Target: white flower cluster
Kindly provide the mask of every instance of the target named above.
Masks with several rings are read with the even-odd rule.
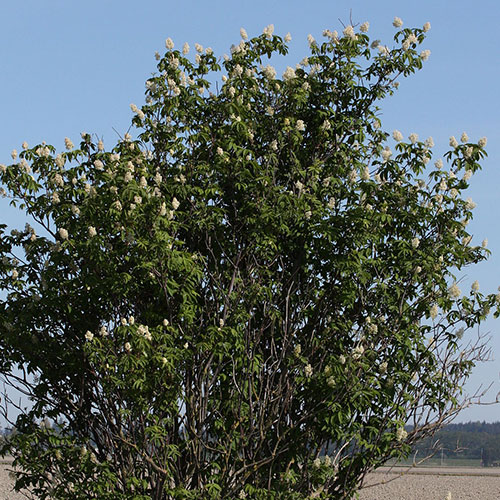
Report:
[[[414,33],[410,33],[404,41],[402,45],[403,50],[407,51],[410,47],[410,45],[419,43],[418,42],[418,39]]]
[[[461,291],[455,282],[450,286],[449,290],[449,294],[451,298],[459,298],[461,294]]]
[[[295,70],[289,66],[288,65],[284,73],[283,74],[283,79],[284,81],[288,81],[293,79],[296,77]]]
[[[70,151],[74,148],[74,145],[72,141],[67,137],[64,140],[66,149]]]
[[[274,67],[270,65],[267,65],[266,67],[262,69],[264,76],[270,80],[271,80],[275,79],[276,75],[276,71]]]
[[[305,131],[305,125],[304,121],[299,119],[296,123],[296,129],[299,131]]]
[[[415,144],[418,140],[419,136],[417,135],[419,134],[413,133],[409,135],[409,139],[412,144]]]
[[[356,40],[356,38],[357,38],[352,25],[347,25],[343,31],[344,36],[352,40]]]
[[[136,105],[132,103],[130,106],[131,110],[138,116],[141,121],[143,120],[145,116],[143,111],[139,109]]]
[[[272,24],[270,24],[263,29],[263,33],[267,38],[271,38],[273,34],[274,30],[274,25]]]
[[[397,440],[401,442],[402,441],[406,439],[407,435],[407,433],[403,426],[397,429],[396,436]]]
[[[427,49],[425,50],[424,50],[420,53],[420,57],[422,60],[423,61],[427,61],[431,53],[431,51]]]
[[[436,304],[433,304],[430,309],[429,314],[430,312],[430,316],[433,320],[437,317],[438,313],[438,308]]]
[[[165,45],[168,50],[172,50],[174,47],[174,43],[173,41],[170,37],[166,39],[165,44]]]
[[[383,150],[382,149],[381,155],[384,162],[387,162],[390,158],[392,156],[392,152],[388,146]]]
[[[393,21],[393,26],[397,28],[402,27],[403,23],[402,19],[398,17],[395,17]]]
[[[394,140],[398,142],[402,142],[403,141],[403,137],[402,133],[398,130],[394,130],[392,134]]]
[[[364,352],[364,347],[361,345],[357,345],[353,350],[353,354],[352,356],[354,360],[356,360],[360,359]]]

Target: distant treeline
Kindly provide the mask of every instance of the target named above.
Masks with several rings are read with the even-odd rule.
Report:
[[[496,461],[500,466],[500,422],[489,423],[483,422],[470,422],[464,423],[449,424],[435,434],[434,437],[423,440],[415,445],[413,451],[418,451],[417,456],[422,457],[433,450],[438,450],[435,456],[441,456],[442,452],[445,457],[453,457],[475,459],[480,459],[485,466],[496,465]]]
[[[414,445],[412,454],[417,453],[417,459],[425,457],[429,454],[434,453],[436,457],[455,458],[480,459],[485,466],[500,465],[500,422],[489,423],[476,421],[478,422],[456,423],[448,424],[431,438],[427,438]],[[16,429],[10,428],[0,429],[0,442],[11,434]]]

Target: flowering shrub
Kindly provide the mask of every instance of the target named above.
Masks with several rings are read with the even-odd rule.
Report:
[[[413,133],[406,142],[401,132],[385,133],[378,117],[377,102],[395,91],[397,78],[419,70],[431,52],[417,52],[431,26],[408,30],[397,17],[393,49],[369,40],[369,23],[345,28],[342,35],[326,30],[321,42],[309,36],[310,55],[279,77],[263,56],[286,54],[289,37],[276,36],[272,25],[251,40],[242,28],[242,39],[223,60],[196,43],[193,59],[187,44],[179,51],[169,37],[164,56],[158,55],[158,73],[146,82],[146,105],[131,105],[137,140],[127,134],[111,150],[85,133],[78,148],[66,137],[64,153],[45,143],[13,153],[14,164],[0,167],[0,177],[7,194],[37,224],[9,234],[0,225],[0,287],[9,294],[0,304],[1,371],[6,381],[28,393],[34,406],[17,417],[17,433],[4,447],[20,466],[15,487],[30,486],[38,498],[161,499],[268,499],[351,498],[368,470],[409,453],[411,443],[434,432],[469,402],[460,400],[461,384],[485,352],[484,343],[461,345],[461,334],[484,319],[499,297],[480,293],[478,282],[463,296],[453,271],[485,259],[489,250],[472,245],[466,226],[475,204],[461,197],[485,153],[486,140],[450,139],[451,150],[433,163],[433,138],[422,141]],[[54,425],[39,425],[47,417]]]

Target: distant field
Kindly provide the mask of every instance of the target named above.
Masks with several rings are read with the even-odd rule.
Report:
[[[441,457],[433,457],[419,464],[419,467],[482,467],[480,459],[460,458],[445,458],[441,461]],[[410,460],[400,461],[399,462],[393,461],[388,462],[387,465],[390,466],[398,465],[401,466],[411,466],[413,463],[413,459]],[[417,462],[420,460],[418,456],[416,460]]]

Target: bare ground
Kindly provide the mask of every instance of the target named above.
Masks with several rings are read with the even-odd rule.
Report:
[[[360,492],[360,500],[445,500],[449,491],[453,500],[500,500],[500,471],[496,469],[470,468],[431,468],[424,467],[415,469],[401,468],[383,468],[369,475],[366,480],[363,488]],[[368,486],[380,483],[375,486]]]
[[[462,468],[431,468],[423,467],[414,469],[402,468],[382,468],[368,476],[360,493],[360,500],[445,500],[448,492],[451,492],[451,500],[500,500],[500,469]],[[13,469],[8,462],[2,461],[0,465],[0,500],[25,500],[26,496],[12,491],[13,481],[9,471]],[[376,483],[380,483],[375,486],[370,486]]]

